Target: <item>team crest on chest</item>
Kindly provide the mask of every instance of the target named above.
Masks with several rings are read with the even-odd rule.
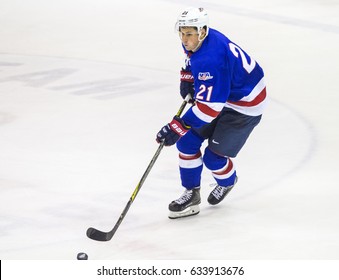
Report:
[[[204,81],[208,80],[213,79],[213,76],[209,73],[211,72],[199,72],[198,77],[198,79]]]

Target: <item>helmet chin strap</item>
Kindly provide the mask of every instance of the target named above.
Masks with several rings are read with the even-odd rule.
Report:
[[[196,48],[193,49],[192,52],[195,52],[200,48],[203,41],[202,39],[200,42],[199,40],[198,46],[197,44]]]
[[[201,30],[197,33],[199,33],[198,42],[199,40],[198,46],[197,44],[196,48],[193,49],[192,52],[196,52],[201,46],[203,41],[207,36],[208,33],[205,33],[203,38],[201,38],[202,35]]]

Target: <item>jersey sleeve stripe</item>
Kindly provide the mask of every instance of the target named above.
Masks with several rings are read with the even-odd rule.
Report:
[[[198,101],[196,104],[196,105],[201,112],[214,118],[215,118],[219,115],[220,111],[221,110],[215,110],[206,104]],[[211,106],[213,104],[212,102]]]
[[[222,103],[208,103],[197,101],[196,104],[196,106],[193,106],[192,110],[195,115],[201,120],[207,123],[209,123],[211,122],[217,117],[224,106],[224,104]]]

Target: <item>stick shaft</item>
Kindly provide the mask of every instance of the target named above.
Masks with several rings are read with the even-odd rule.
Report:
[[[160,153],[164,146],[164,142],[161,142],[146,169],[139,182],[133,192],[130,198],[125,207],[111,231],[105,232],[99,230],[91,227],[87,231],[87,236],[93,240],[102,241],[109,241],[113,236],[119,227],[126,215],[130,207],[135,199],[147,177],[155,163],[160,154]],[[184,110],[188,102],[189,98],[190,97],[186,97],[186,98],[181,105],[176,115],[178,117],[180,117]]]

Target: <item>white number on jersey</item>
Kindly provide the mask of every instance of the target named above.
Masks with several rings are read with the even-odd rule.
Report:
[[[244,69],[249,73],[255,68],[256,62],[256,61],[250,58],[250,62],[249,64],[244,53],[239,47],[232,43],[229,43],[230,50],[231,50],[234,55],[238,58],[240,53],[240,55]]]
[[[206,87],[203,83],[199,88],[199,92],[196,95],[196,99],[200,100],[204,100],[209,102],[210,101],[213,89],[213,86]],[[207,90],[207,94],[206,92]]]

